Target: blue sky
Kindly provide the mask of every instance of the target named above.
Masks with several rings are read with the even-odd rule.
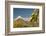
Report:
[[[27,17],[31,16],[32,13],[34,9],[24,8],[13,8],[13,18],[16,18],[18,16]]]

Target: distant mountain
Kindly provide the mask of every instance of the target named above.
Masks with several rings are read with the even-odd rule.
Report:
[[[29,16],[27,19],[26,17],[24,18],[20,16],[18,16],[18,17],[13,20],[16,20],[21,19],[25,21],[29,21]]]
[[[24,18],[23,17],[24,21],[29,21],[29,17],[28,18]]]
[[[19,16],[18,17],[13,20],[23,19],[23,17]]]

